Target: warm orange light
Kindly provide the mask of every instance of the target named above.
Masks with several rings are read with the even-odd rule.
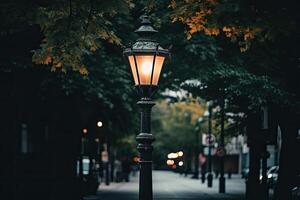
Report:
[[[137,68],[135,64],[134,56],[128,56],[129,61],[133,75],[134,79],[135,85],[157,85],[159,80],[159,78],[164,61],[165,57],[161,56],[147,55],[137,55],[135,56],[136,60]],[[152,77],[152,83],[151,80],[151,75]],[[153,64],[154,64],[154,68],[153,69]],[[154,62],[154,58],[155,58],[155,62]]]
[[[135,65],[134,56],[128,56],[129,61],[131,69],[134,79],[135,85],[138,85],[139,84],[138,80],[137,73]]]
[[[183,151],[180,151],[177,153],[179,157],[183,156]]]
[[[136,56],[136,58],[138,69],[140,81],[140,84],[144,85],[148,85],[151,84],[151,77],[153,62],[154,56]]]
[[[178,154],[176,153],[169,153],[168,156],[169,159],[173,159],[178,158]]]
[[[166,164],[167,162],[167,166],[168,164],[169,166],[174,164],[174,160],[167,160]]]
[[[156,56],[155,65],[154,70],[152,83],[153,85],[157,85],[158,83],[161,71],[164,61],[165,57],[160,56]]]
[[[85,127],[83,130],[84,135],[85,133],[86,135],[88,131]]]

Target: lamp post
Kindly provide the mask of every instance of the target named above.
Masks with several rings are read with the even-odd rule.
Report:
[[[207,185],[208,187],[212,187],[213,183],[212,165],[212,161],[211,148],[212,146],[209,141],[208,146],[208,169],[207,182],[208,180]],[[209,117],[208,122],[208,135],[211,140],[212,136],[212,103],[210,102],[208,102],[208,115],[209,113],[208,119]]]
[[[262,176],[261,183],[262,195],[262,199],[265,200],[269,199],[269,192],[267,184],[267,178],[268,180],[267,173],[267,160],[269,157],[270,156],[268,151],[267,150],[267,136],[269,128],[269,115],[268,108],[267,106],[263,106],[261,109],[262,115],[261,117],[262,121],[262,128],[261,126],[263,137],[261,138],[263,138],[261,146],[262,146],[261,161]]]
[[[201,117],[199,117],[196,123],[195,132],[195,167],[194,165],[195,169],[195,170],[194,174],[192,178],[197,179],[199,179],[199,147],[200,143],[199,138],[199,133],[201,130],[201,123],[203,122],[203,118]]]
[[[161,70],[164,62],[165,58],[169,56],[169,50],[162,48],[152,37],[157,31],[152,26],[148,16],[145,15],[141,17],[141,26],[135,31],[139,36],[136,42],[130,47],[125,49],[123,53],[127,58],[129,62],[133,76],[134,82],[139,95],[140,99],[137,103],[140,108],[140,132],[136,138],[138,144],[137,148],[140,154],[140,169],[139,192],[139,200],[153,200],[152,181],[152,154],[153,148],[152,143],[155,139],[151,132],[151,109],[155,104],[152,100],[152,96],[157,87]]]
[[[110,185],[110,178],[109,174],[110,174],[109,166],[110,158],[109,160],[110,154],[110,143],[108,134],[107,133],[105,134],[104,135],[105,140],[104,138],[103,150],[101,153],[101,161],[103,165],[105,177],[105,183],[106,185]],[[103,123],[102,121],[98,121],[97,124],[97,126],[99,129],[103,127]],[[99,143],[98,141],[98,148],[100,148]]]
[[[220,142],[220,149],[222,152],[220,156],[220,170],[219,187],[219,193],[225,193],[225,185],[224,168],[224,158],[225,154],[224,137],[224,131],[225,113],[225,98],[223,97],[221,101],[221,125]]]

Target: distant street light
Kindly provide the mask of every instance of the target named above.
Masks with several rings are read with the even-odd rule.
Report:
[[[110,158],[109,160],[110,154],[110,150],[109,152],[110,146],[109,136],[106,134],[105,133],[105,138],[104,151],[101,152],[101,145],[98,141],[97,143],[97,152],[101,153],[101,162],[103,162],[105,174],[105,184],[108,185],[110,184],[110,175],[109,164]],[[100,128],[103,126],[102,120],[97,122],[97,127]],[[99,142],[100,141],[99,138],[97,138],[98,140]]]
[[[152,181],[152,154],[153,148],[152,143],[155,139],[151,132],[151,109],[155,104],[151,98],[157,87],[160,75],[165,58],[169,56],[169,50],[163,48],[151,37],[157,32],[152,26],[148,16],[142,16],[141,26],[135,31],[139,36],[137,40],[130,48],[126,48],[123,53],[128,58],[136,88],[141,99],[137,102],[141,109],[141,122],[140,133],[137,137],[138,145],[137,149],[140,153],[140,166],[139,199],[142,200],[153,200]]]
[[[85,128],[82,130],[85,135],[88,133],[88,130]]]
[[[199,133],[201,130],[201,125],[203,121],[203,118],[201,117],[199,117],[196,123],[195,132],[195,170],[194,174],[192,178],[198,179],[199,177],[199,150],[200,142]]]
[[[168,158],[171,159],[173,159],[178,158],[179,154],[177,153],[170,153],[169,155],[168,153]]]
[[[209,142],[208,145],[208,166],[207,183],[208,187],[212,187],[213,183],[212,165],[212,158],[211,151],[212,146]],[[208,134],[209,138],[211,138],[212,132],[212,102],[208,102],[208,115],[209,113],[208,118],[209,118],[208,121]]]
[[[179,157],[183,156],[184,152],[183,154],[183,151],[180,151],[177,153]]]
[[[223,97],[221,101],[221,125],[220,142],[220,148],[219,148],[221,152],[219,155],[220,157],[220,170],[219,187],[219,193],[225,193],[225,183],[224,170],[224,166],[225,148],[224,139],[225,135],[224,135],[225,111],[225,98]]]
[[[104,124],[100,121],[98,121],[97,124],[98,127],[102,127],[103,125]]]
[[[166,164],[167,162],[167,166],[168,164],[169,166],[174,164],[174,160],[167,160]]]
[[[178,165],[181,166],[183,166],[184,162],[183,161],[179,161]]]

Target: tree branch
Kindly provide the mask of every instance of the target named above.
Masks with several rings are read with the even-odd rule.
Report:
[[[88,19],[85,30],[87,33],[87,30],[89,26],[92,14],[93,8],[93,0],[90,0],[90,8],[89,12]]]
[[[69,0],[69,19],[67,29],[69,35],[69,33],[70,29],[72,20],[72,13],[73,15],[72,10],[72,0]]]

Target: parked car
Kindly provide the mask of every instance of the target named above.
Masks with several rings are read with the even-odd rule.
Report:
[[[300,200],[300,186],[296,186],[298,187],[294,187],[291,192],[292,200]]]
[[[279,166],[274,166],[270,168],[267,172],[267,180],[268,188],[274,189],[277,183],[278,177]]]
[[[273,166],[269,168],[268,167],[267,176],[267,182],[268,188],[274,189],[276,185],[278,177],[278,174],[279,166]],[[248,179],[249,169],[250,168],[246,168],[242,170],[242,178]],[[262,170],[260,170],[260,182],[262,179]]]
[[[292,198],[291,200],[300,200],[300,173],[297,177],[297,179],[295,187],[291,190],[291,194]]]
[[[268,188],[275,189],[276,183],[277,185],[278,174],[279,166],[271,166],[273,167],[269,167],[267,173],[267,184]],[[261,174],[260,177],[260,182],[262,179],[262,173],[259,174]]]

